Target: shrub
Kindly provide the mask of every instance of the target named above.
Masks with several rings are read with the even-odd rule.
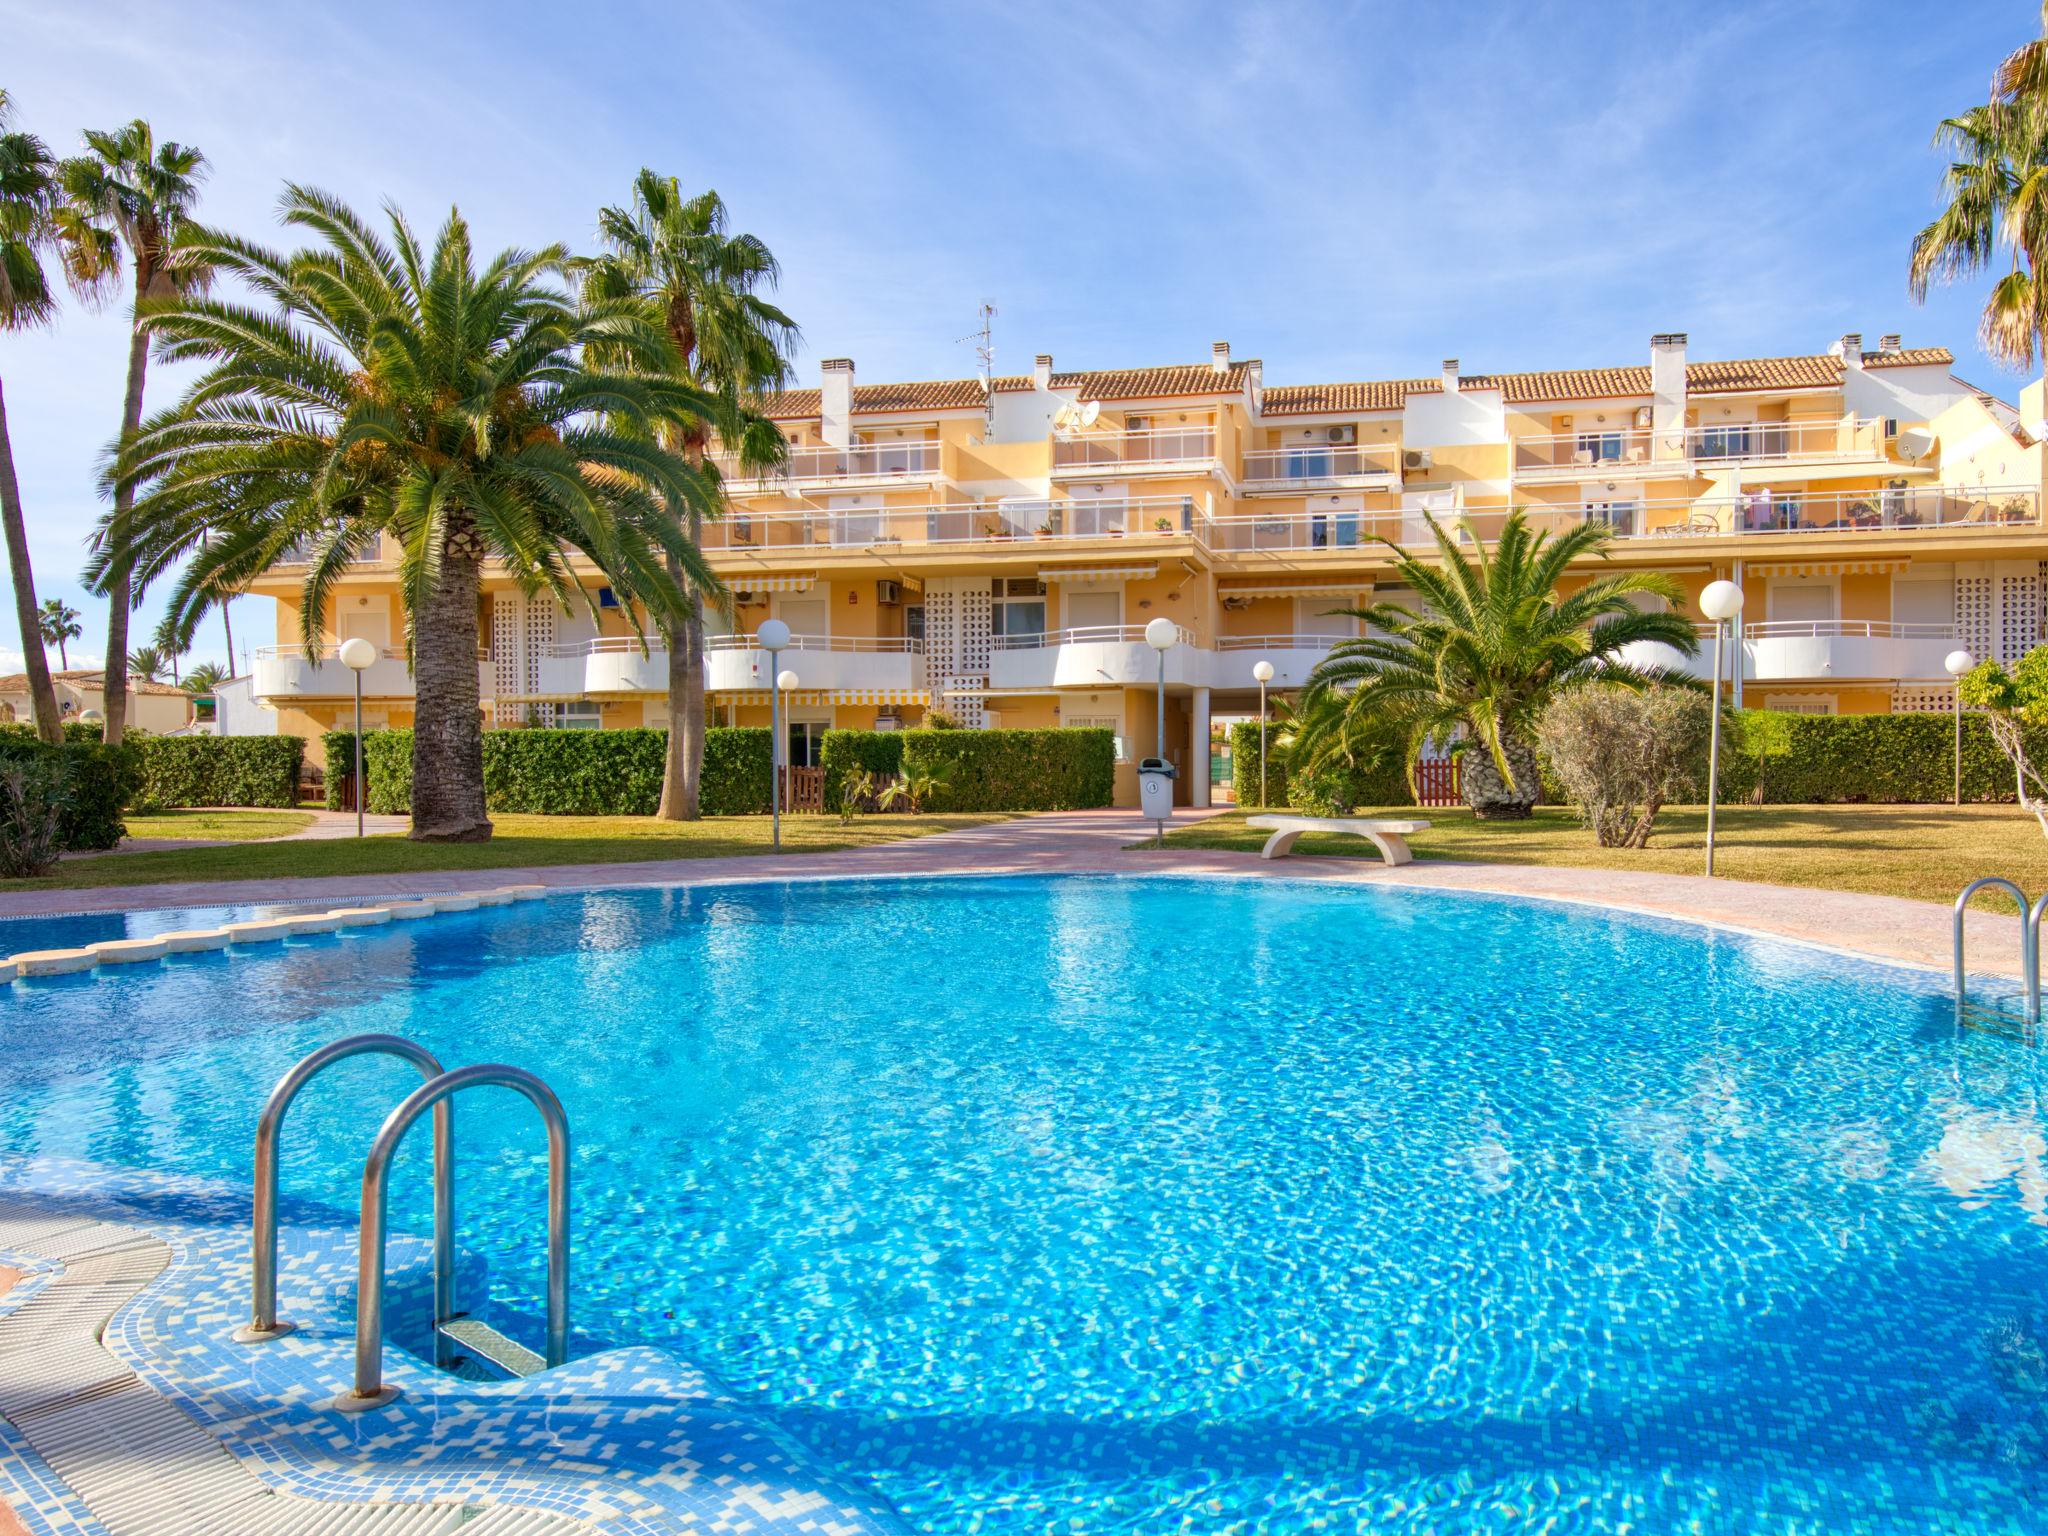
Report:
[[[486,804],[491,811],[559,815],[651,815],[658,806],[666,733],[656,729],[597,731],[539,728],[485,732],[482,741]],[[770,796],[770,731],[760,728],[715,728],[708,730],[699,804],[706,815],[767,814]],[[366,810],[382,814],[404,814],[410,807],[413,738],[410,730],[378,730],[364,733],[364,756],[368,790]],[[339,807],[351,772],[353,743],[347,731],[326,734],[328,805]]]
[[[954,714],[942,708],[935,707],[925,710],[922,721],[922,728],[929,730],[960,730],[964,727]]]
[[[325,766],[323,770],[324,802],[327,809],[338,810],[350,808],[353,802],[347,791],[353,776],[354,762],[354,732],[335,730],[323,734],[322,743]]]
[[[1714,704],[1706,695],[1685,689],[1657,687],[1638,692],[1615,688],[1586,688],[1560,696],[1546,709],[1539,726],[1539,741],[1552,769],[1601,846],[1639,849],[1646,846],[1659,810],[1668,802],[1702,797]]]
[[[141,773],[138,802],[166,806],[295,807],[305,742],[294,735],[257,737],[186,736],[146,738],[138,743]]]
[[[135,742],[111,747],[90,740],[50,748],[32,734],[8,733],[0,737],[0,767],[29,763],[41,764],[54,783],[61,785],[60,841],[64,851],[96,851],[115,847],[125,832],[122,815],[140,785],[139,748]]]
[[[2018,802],[2036,817],[2044,833],[2048,835],[2048,757],[2028,738],[2048,730],[2048,644],[2031,648],[2008,673],[1996,660],[1985,660],[1960,681],[1961,700],[1978,708],[1997,748],[2011,766]]]
[[[1759,803],[1946,803],[1954,793],[1954,717],[1941,713],[1812,716],[1758,710],[1741,712],[1723,746],[1721,790],[1723,800],[1749,800]],[[2014,801],[2013,767],[1997,746],[1989,721],[1981,714],[1967,713],[1963,723],[1963,799],[1977,804]],[[2025,738],[2037,758],[2048,745],[2048,730],[2033,728]]]
[[[68,798],[56,756],[18,756],[0,767],[0,878],[16,879],[40,876],[54,868],[63,849],[62,823]]]
[[[1411,805],[1414,798],[1398,755],[1390,751],[1368,765],[1324,769],[1308,773],[1295,773],[1283,737],[1284,723],[1277,722],[1267,725],[1267,795],[1262,807],[1259,795],[1259,723],[1239,722],[1231,728],[1232,775],[1238,805],[1248,809],[1282,806],[1317,815],[1345,814],[1362,807]]]
[[[857,772],[891,779],[902,771],[903,733],[899,731],[865,731],[833,729],[825,732],[821,742],[820,765],[824,771],[824,805],[829,812],[842,809],[843,787],[849,775]]]
[[[902,732],[902,772],[907,778],[950,774],[949,785],[942,796],[946,810],[960,812],[1065,810],[1109,806],[1114,794],[1115,740],[1113,732],[1095,728],[1055,728],[1051,729],[970,731],[919,729]]]

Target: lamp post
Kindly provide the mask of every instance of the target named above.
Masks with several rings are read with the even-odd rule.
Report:
[[[338,651],[338,658],[352,673],[354,690],[353,783],[357,814],[357,834],[360,839],[365,835],[364,816],[367,791],[364,775],[364,754],[362,736],[362,674],[377,660],[377,648],[369,641],[358,636],[343,642]]]
[[[1253,675],[1260,688],[1260,792],[1259,803],[1262,810],[1267,806],[1267,747],[1268,723],[1267,687],[1275,674],[1275,669],[1269,661],[1260,660],[1252,667]]]
[[[1167,757],[1164,730],[1164,703],[1166,680],[1166,654],[1178,641],[1178,626],[1171,620],[1162,616],[1149,621],[1144,630],[1144,639],[1159,655],[1155,746],[1158,782],[1164,786],[1164,816],[1155,818],[1159,843],[1163,845],[1166,816],[1170,816],[1172,768]],[[1141,764],[1141,790],[1144,769]]]
[[[1700,600],[1700,611],[1715,624],[1710,751],[1710,763],[1705,873],[1711,877],[1714,872],[1714,864],[1718,794],[1718,763],[1721,732],[1721,669],[1724,626],[1739,616],[1744,602],[1743,590],[1732,581],[1716,580],[1703,589]]]
[[[1944,666],[1953,681],[1952,687],[1954,698],[1954,804],[1959,807],[1961,803],[1962,773],[1962,708],[1960,696],[1960,684],[1962,677],[1973,669],[1976,664],[1975,659],[1969,651],[1959,648],[1946,655]]]
[[[771,680],[771,799],[772,847],[779,852],[779,816],[781,792],[781,733],[780,710],[781,674],[775,670],[779,662],[779,654],[789,645],[790,633],[787,624],[780,620],[771,618],[760,625],[756,635],[757,642],[770,658]]]

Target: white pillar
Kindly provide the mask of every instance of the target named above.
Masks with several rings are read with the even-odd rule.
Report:
[[[1197,809],[1208,808],[1211,802],[1210,691],[1208,687],[1197,687],[1192,691],[1190,737],[1191,772],[1190,783],[1190,806]]]

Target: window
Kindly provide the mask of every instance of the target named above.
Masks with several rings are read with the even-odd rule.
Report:
[[[597,591],[597,604],[600,609],[618,609],[620,605],[616,592],[609,586],[600,586]]]
[[[581,730],[598,730],[602,728],[601,705],[593,701],[582,701],[557,706],[554,724],[559,728]]]
[[[1834,715],[1837,711],[1837,700],[1832,696],[1790,695],[1770,694],[1764,698],[1764,708],[1769,711],[1807,715]]]
[[[1616,432],[1579,433],[1576,444],[1579,455],[1587,462],[1618,462],[1622,456],[1622,435]]]
[[[1744,458],[1752,455],[1751,424],[1740,424],[1704,428],[1700,435],[1699,456],[1705,458]]]
[[[822,738],[830,724],[825,721],[789,721],[787,730],[788,752],[786,762],[796,767],[821,767]]]
[[[995,639],[1042,636],[1046,626],[1046,587],[1042,581],[1028,578],[1000,578],[994,581],[991,620],[991,634]]]
[[[925,639],[925,609],[922,603],[906,604],[903,610],[905,633],[907,638],[921,642]]]

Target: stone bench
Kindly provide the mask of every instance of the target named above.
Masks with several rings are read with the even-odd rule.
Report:
[[[1372,841],[1386,865],[1397,866],[1412,862],[1413,855],[1404,838],[1409,835],[1429,829],[1431,823],[1425,820],[1410,820],[1282,815],[1256,815],[1247,819],[1247,827],[1272,833],[1261,851],[1261,858],[1271,860],[1289,855],[1297,838],[1309,832],[1355,835]]]

